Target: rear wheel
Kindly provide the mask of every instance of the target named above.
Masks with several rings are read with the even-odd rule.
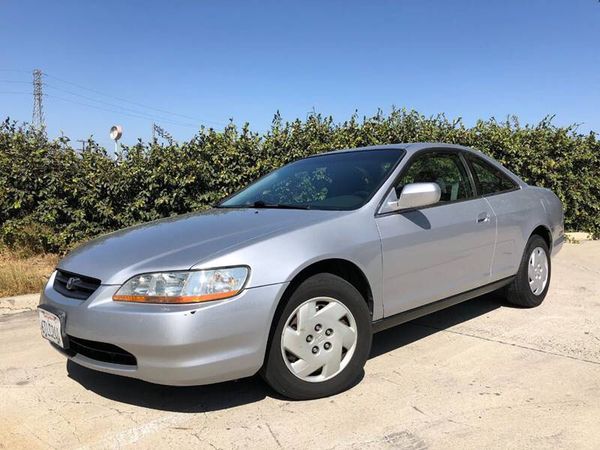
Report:
[[[526,246],[520,265],[519,270],[514,280],[508,287],[506,296],[508,301],[513,304],[524,307],[534,307],[540,305],[543,301],[547,293],[549,287],[551,275],[551,260],[549,256],[549,250],[546,241],[538,235],[532,235]]]
[[[278,318],[270,344],[265,365],[262,372],[263,377],[277,392],[294,399],[310,399],[333,395],[349,388],[359,379],[370,350],[371,342],[371,323],[369,311],[365,300],[353,286],[343,279],[331,274],[318,274],[307,279],[293,292]]]

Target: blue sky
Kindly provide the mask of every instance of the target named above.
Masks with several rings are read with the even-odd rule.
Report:
[[[548,114],[556,114],[556,124],[581,123],[580,131],[600,130],[600,3],[596,0],[508,0],[486,1],[447,0],[349,1],[101,1],[60,1],[0,0],[0,116],[31,121],[31,69],[39,68],[46,73],[44,106],[49,136],[65,134],[75,140],[92,135],[101,143],[109,147],[108,128],[115,123],[123,124],[125,144],[149,138],[153,118],[179,140],[189,138],[201,124],[221,128],[231,117],[238,123],[249,121],[254,130],[267,130],[277,109],[285,119],[304,118],[313,108],[342,122],[356,110],[361,115],[373,115],[379,107],[388,112],[392,105],[415,109],[427,115],[442,112],[471,124],[478,118],[502,118],[516,113],[523,122],[536,122]]]

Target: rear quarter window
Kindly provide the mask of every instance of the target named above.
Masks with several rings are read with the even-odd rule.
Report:
[[[519,186],[516,183],[501,171],[492,165],[477,157],[470,155],[465,155],[471,166],[477,189],[479,195],[489,195],[514,190]]]

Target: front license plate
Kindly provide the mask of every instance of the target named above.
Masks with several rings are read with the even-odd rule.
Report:
[[[59,346],[64,349],[64,345],[62,337],[61,321],[59,317],[54,314],[42,309],[38,309],[42,337]]]

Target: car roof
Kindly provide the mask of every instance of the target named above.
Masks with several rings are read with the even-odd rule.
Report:
[[[440,142],[419,142],[417,143],[403,143],[379,145],[368,146],[353,148],[342,149],[326,152],[316,154],[311,156],[320,156],[330,154],[354,152],[367,151],[371,150],[400,149],[404,150],[409,154],[411,154],[421,150],[433,148],[443,148],[456,149],[478,153],[482,153],[472,148],[459,145]]]

